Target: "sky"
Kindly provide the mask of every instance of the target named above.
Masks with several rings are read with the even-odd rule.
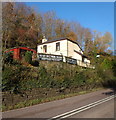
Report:
[[[79,22],[82,26],[86,28],[90,28],[92,30],[96,30],[103,33],[108,32],[110,32],[114,38],[114,2],[26,2],[26,5],[31,7],[35,9],[36,12],[40,12],[44,13],[48,11],[55,11],[58,18],[71,22],[69,21],[75,21]],[[114,47],[114,43],[113,42],[112,47]]]

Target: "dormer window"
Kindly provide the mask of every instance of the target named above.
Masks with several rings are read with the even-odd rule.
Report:
[[[57,43],[56,44],[56,51],[60,51],[60,42],[59,42]]]

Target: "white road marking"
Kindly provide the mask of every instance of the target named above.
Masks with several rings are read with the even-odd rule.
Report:
[[[66,118],[73,115],[81,112],[91,108],[98,105],[110,100],[114,98],[115,96],[116,98],[116,96],[112,95],[113,96],[107,97],[105,98],[97,101],[89,104],[81,107],[68,112],[58,115],[47,120],[60,120],[64,118]]]

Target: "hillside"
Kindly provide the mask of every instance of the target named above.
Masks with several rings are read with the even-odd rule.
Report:
[[[3,80],[2,84],[3,98],[3,110],[5,110],[23,107],[48,101],[56,99],[59,99],[74,94],[85,93],[85,92],[94,90],[98,88],[103,88],[103,87],[107,88],[110,87],[115,88],[116,84],[116,76],[113,75],[115,75],[116,65],[114,58],[102,57],[104,58],[100,58],[95,69],[84,68],[74,65],[72,65],[60,62],[41,61],[39,62],[39,66],[33,66],[30,64],[25,64],[18,61],[14,61],[10,63],[4,63],[3,68]]]

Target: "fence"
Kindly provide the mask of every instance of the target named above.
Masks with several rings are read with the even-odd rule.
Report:
[[[39,60],[53,61],[56,61],[61,62],[59,61],[63,62],[63,56],[57,55],[48,54],[38,53],[38,56],[37,56]]]
[[[65,57],[65,59],[66,63],[73,64],[77,65],[77,59],[72,58],[68,57]]]
[[[61,62],[65,62],[71,64],[78,65],[84,67],[86,67],[93,68],[93,67],[90,63],[86,62],[82,62],[81,60],[73,59],[75,58],[66,57],[61,55],[57,55],[49,54],[38,53],[37,58],[39,60],[52,61]]]

